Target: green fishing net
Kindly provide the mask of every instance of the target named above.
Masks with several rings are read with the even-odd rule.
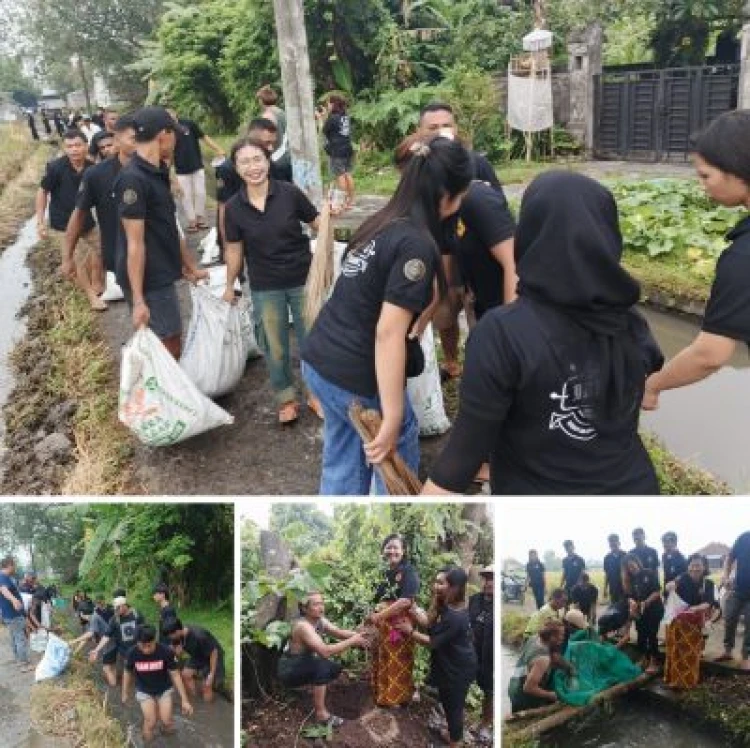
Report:
[[[573,665],[574,674],[570,676],[560,670],[555,670],[552,685],[560,700],[571,706],[585,706],[598,693],[617,684],[629,682],[641,675],[642,670],[613,645],[599,643],[590,639],[586,632],[576,632],[570,639],[563,656]]]

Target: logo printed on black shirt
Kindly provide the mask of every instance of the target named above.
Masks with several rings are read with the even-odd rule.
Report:
[[[426,265],[422,260],[416,259],[410,259],[404,266],[404,274],[407,279],[413,282],[417,282],[424,278],[426,271]]]
[[[560,394],[554,392],[550,394],[550,398],[559,402],[558,406],[551,415],[549,426],[550,432],[559,429],[570,438],[580,441],[589,441],[597,437],[598,433],[590,420],[591,407],[590,409],[592,389],[590,380],[581,375],[573,375],[564,383]]]
[[[129,188],[124,191],[123,196],[123,202],[127,205],[132,205],[137,201],[138,197],[137,193],[133,188]]]
[[[342,265],[342,274],[347,277],[353,277],[366,272],[369,264],[369,260],[375,255],[375,241],[373,240],[368,245],[361,249],[352,252],[348,254]]]

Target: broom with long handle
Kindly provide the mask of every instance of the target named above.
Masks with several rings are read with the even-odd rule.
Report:
[[[331,217],[330,203],[327,199],[320,214],[320,220],[315,252],[311,264],[305,288],[304,316],[308,330],[311,328],[328,296],[334,280],[334,223]]]
[[[380,475],[385,485],[389,495],[410,496],[419,495],[423,486],[418,479],[397,452],[393,451],[381,464],[374,466]],[[360,402],[356,401],[349,406],[349,416],[351,421],[364,443],[368,443],[374,439],[379,431],[382,421],[381,415],[378,411],[364,408]]]

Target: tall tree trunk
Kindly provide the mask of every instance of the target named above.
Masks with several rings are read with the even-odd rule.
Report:
[[[82,56],[79,53],[76,57],[78,71],[81,78],[86,105],[86,109],[89,113],[92,111],[89,87],[86,75],[86,72]]]
[[[287,124],[293,169],[294,181],[308,196],[312,202],[320,205],[322,198],[322,185],[317,130],[314,114],[314,100],[307,38],[302,0],[273,0]]]
[[[475,583],[479,580],[478,573],[472,567],[478,541],[482,528],[488,522],[487,507],[485,503],[466,503],[462,509],[461,519],[468,524],[466,530],[459,535],[455,535],[454,550],[460,557],[462,567],[470,571],[470,581]]]

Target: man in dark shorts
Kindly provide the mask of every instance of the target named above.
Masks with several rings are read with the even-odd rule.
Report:
[[[176,730],[173,717],[173,690],[177,690],[180,696],[183,714],[189,716],[193,714],[193,708],[188,697],[178,666],[174,652],[168,647],[156,642],[156,632],[153,626],[145,625],[139,631],[136,645],[131,649],[126,658],[122,687],[122,704],[128,703],[131,685],[134,680],[136,699],[142,711],[144,720],[142,729],[144,742],[149,743],[153,738],[157,724],[161,721],[163,734],[168,735],[174,734]]]
[[[717,658],[717,662],[733,661],[732,652],[736,643],[736,632],[740,620],[744,618],[744,635],[741,652],[741,669],[750,671],[750,531],[740,534],[725,560],[721,584],[729,590],[725,605],[725,624],[724,653]]]
[[[62,244],[69,220],[74,210],[84,174],[94,164],[86,158],[87,140],[79,130],[67,130],[63,139],[64,155],[48,163],[36,197],[36,219],[39,238],[46,239],[48,234],[45,222],[45,213],[49,201],[49,225]],[[96,224],[92,216],[87,215],[83,224],[75,262],[80,269],[77,275],[79,285],[86,295],[92,308],[96,311],[106,307],[98,296],[104,291],[103,268],[98,235],[95,229]]]
[[[113,687],[117,685],[117,662],[118,656],[125,661],[131,649],[136,643],[139,629],[144,623],[144,619],[138,611],[129,606],[126,597],[118,596],[113,599],[114,616],[109,621],[107,630],[97,645],[89,654],[90,663],[95,663],[100,653],[103,652],[103,672],[108,684]]]
[[[469,615],[478,665],[477,682],[484,695],[482,709],[482,713],[478,736],[479,745],[492,745],[492,734],[494,710],[493,692],[494,693],[494,567],[488,566],[479,572],[482,582],[482,591],[469,598]]]
[[[189,655],[189,659],[182,672],[189,694],[194,695],[197,691],[196,681],[199,677],[203,679],[203,697],[206,702],[211,702],[214,697],[214,693],[219,690],[223,683],[225,677],[224,654],[222,647],[210,631],[201,627],[190,625],[183,625],[179,619],[175,619],[162,630],[162,634],[167,636],[178,657],[183,651]]]
[[[100,141],[101,146],[112,140],[112,147],[110,157],[88,170],[84,175],[76,201],[76,207],[71,216],[66,230],[62,274],[68,278],[81,271],[74,261],[75,250],[87,218],[93,209],[96,213],[100,229],[101,252],[105,270],[114,272],[118,225],[119,223],[117,205],[114,198],[114,184],[121,170],[130,160],[135,150],[135,122],[124,116],[115,125],[116,131],[112,138],[106,138]],[[99,300],[105,309],[105,302]]]
[[[175,121],[163,107],[146,107],[133,114],[136,132],[136,152],[118,176],[114,187],[119,219],[116,249],[115,275],[132,311],[132,322],[135,330],[149,325],[176,360],[180,357],[182,326],[175,283],[183,276],[193,282],[208,277],[208,273],[198,268],[193,257],[180,237],[175,213],[176,207],[171,192],[168,162],[171,158],[175,143]]]

